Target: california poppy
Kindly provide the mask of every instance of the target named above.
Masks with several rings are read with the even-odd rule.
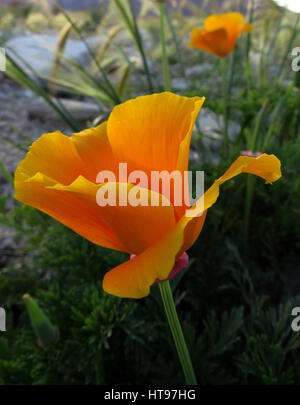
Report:
[[[225,57],[234,49],[238,37],[243,33],[247,33],[252,31],[252,25],[246,22],[242,14],[233,12],[216,15],[212,15],[205,19],[204,28],[194,28],[191,32],[191,37],[189,42],[189,46],[195,48],[199,48],[207,52],[214,54],[219,57]]]
[[[196,203],[193,216],[186,216],[186,205],[174,206],[173,201],[168,205],[149,206],[99,206],[96,201],[97,192],[107,183],[97,184],[96,179],[99,171],[110,170],[116,173],[118,164],[125,161],[128,165],[128,172],[135,170],[142,170],[146,172],[167,170],[169,172],[176,170],[183,172],[188,169],[189,149],[193,126],[205,98],[195,97],[191,98],[179,96],[169,92],[142,96],[119,105],[114,108],[107,121],[95,128],[88,129],[68,137],[59,132],[45,134],[34,143],[24,160],[20,163],[15,174],[15,196],[17,200],[43,211],[95,244],[128,253],[136,256],[106,273],[103,282],[104,291],[120,297],[142,298],[148,295],[152,284],[159,280],[167,280],[176,262],[197,239],[205,221],[207,210],[217,201],[220,185],[241,173],[249,173],[261,177],[269,184],[281,178],[280,161],[273,155],[263,154],[257,157],[240,156],[230,167],[204,194],[203,213]],[[158,191],[146,189],[148,198]],[[117,187],[121,188],[121,184],[117,178]],[[124,189],[126,194],[131,186]]]

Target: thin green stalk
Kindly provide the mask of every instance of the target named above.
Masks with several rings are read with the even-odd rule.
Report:
[[[231,88],[233,84],[234,71],[235,67],[236,57],[237,51],[235,47],[232,53],[229,66],[229,70],[228,89],[228,94],[230,97],[231,89]]]
[[[49,90],[50,94],[55,95],[57,91],[57,87],[55,81],[59,76],[62,61],[67,42],[72,29],[72,26],[68,21],[63,27],[59,33],[59,35],[55,51],[55,56],[52,68],[51,76],[49,86]]]
[[[278,23],[268,47],[266,54],[268,59],[266,64],[266,68],[267,70],[272,62],[272,58],[271,60],[272,53],[275,48],[276,43],[280,32],[282,29],[282,23],[286,14],[287,10],[288,9],[283,8],[281,12],[281,15]]]
[[[7,168],[5,164],[3,164],[5,163],[0,161],[0,173],[4,178],[8,184],[12,187],[14,186],[14,179],[10,172]]]
[[[66,19],[71,25],[73,29],[77,34],[85,46],[93,61],[97,67],[102,76],[103,79],[106,86],[105,90],[106,90],[107,94],[111,97],[115,104],[119,104],[121,103],[121,99],[120,99],[116,89],[108,77],[108,76],[105,71],[100,64],[91,48],[90,47],[86,39],[82,33],[80,29],[67,12],[60,6],[60,10]]]
[[[79,130],[76,124],[63,109],[57,101],[57,105],[48,95],[39,84],[36,84],[34,80],[31,79],[29,75],[25,72],[11,56],[7,54],[6,56],[7,62],[7,67],[6,74],[15,81],[31,90],[33,92],[44,99],[55,112],[59,115],[61,119],[65,121],[73,131],[78,132]]]
[[[166,91],[170,91],[170,79],[169,72],[168,59],[166,47],[165,26],[165,6],[164,2],[160,2],[159,4],[160,14],[160,36],[161,40],[162,56],[163,69],[164,83],[164,87]]]
[[[278,124],[278,117],[280,117],[280,112],[290,96],[293,90],[293,84],[291,84],[287,89],[283,97],[279,98],[279,99],[275,107],[271,116],[270,123],[271,123],[268,130],[263,143],[262,142],[262,147],[258,148],[264,152],[265,152],[266,148],[268,148],[271,138],[272,135]],[[299,114],[300,112],[300,103],[299,105]]]
[[[243,238],[245,251],[247,250],[247,246],[250,220],[251,211],[254,193],[255,180],[256,180],[254,176],[248,176],[247,180],[246,191],[245,205],[244,222],[244,231]],[[249,137],[249,141],[247,143],[247,147],[249,151],[254,152],[256,151],[257,147],[262,145],[262,142],[259,136],[260,131],[262,122],[265,115],[266,109],[269,103],[269,99],[266,99],[263,105],[258,114],[253,133],[253,137]]]
[[[299,99],[298,106],[297,110],[295,128],[294,135],[295,139],[299,136],[300,132],[300,96]],[[294,83],[294,84],[298,91],[300,91],[300,70],[299,72],[295,72]]]
[[[222,79],[224,88],[223,90],[224,94],[224,137],[223,152],[225,152],[229,142],[228,128],[229,124],[230,108],[230,103],[229,103],[231,95],[231,89],[233,82],[234,71],[236,55],[236,49],[234,49],[230,57],[229,62],[228,59],[223,61],[224,65],[223,68],[224,70]]]
[[[278,73],[278,77],[281,78],[282,78],[284,72],[284,68],[289,61],[289,57],[288,57],[291,51],[294,41],[298,34],[298,27],[300,19],[300,15],[298,15],[294,26],[292,30],[292,33],[286,47],[280,66]]]
[[[253,175],[248,175],[246,187],[245,211],[244,214],[244,233],[243,238],[245,251],[247,251],[247,247],[249,228],[251,212],[252,205],[254,193],[255,183],[256,179]]]
[[[254,0],[248,0],[247,11],[249,24],[253,22],[254,12]],[[247,36],[246,51],[246,59],[249,64],[249,55],[251,47],[251,44],[252,34],[250,31]]]
[[[269,36],[268,35],[270,23],[270,19],[268,17],[265,22],[265,26],[264,33],[261,37],[262,45],[260,51],[260,63],[259,67],[260,75],[260,82],[263,83],[266,77],[266,66],[265,59],[267,55],[266,50],[268,43]]]
[[[144,48],[142,39],[137,22],[134,12],[131,0],[129,0],[130,9],[132,14],[133,22],[134,29],[137,40],[138,49],[139,49],[142,59],[145,71],[147,78],[149,90],[151,93],[155,90],[154,89],[149,68]]]
[[[141,55],[145,72],[147,77],[148,87],[151,94],[154,90],[154,88],[146,56],[142,39],[134,12],[131,0],[127,2],[119,0],[113,0],[118,10],[120,15],[124,22],[137,48]]]
[[[258,144],[259,146],[261,145],[260,132],[261,126],[267,107],[269,104],[269,100],[268,97],[265,101],[258,114],[252,138],[248,146],[248,148],[251,152],[255,152],[257,148]]]
[[[184,66],[183,59],[180,47],[180,45],[179,41],[177,37],[176,31],[173,24],[172,20],[167,9],[166,8],[165,14],[167,23],[171,32],[173,40],[175,45],[178,61],[179,62],[183,77],[186,79],[185,67]]]
[[[188,349],[185,340],[180,323],[178,317],[173,297],[172,292],[169,281],[167,280],[159,283],[159,287],[165,311],[175,344],[179,358],[185,377],[186,383],[189,385],[197,385],[197,382],[193,367]]]
[[[228,98],[229,94],[228,81],[228,62],[227,58],[223,58],[221,60],[222,78],[222,82],[223,104],[223,113],[224,125],[224,129],[223,136],[224,134],[223,145],[223,154],[227,148],[228,144]]]

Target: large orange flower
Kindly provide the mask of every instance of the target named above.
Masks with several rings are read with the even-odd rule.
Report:
[[[199,48],[207,52],[212,53],[219,57],[226,57],[234,48],[238,37],[243,33],[252,32],[252,24],[246,23],[243,14],[231,12],[218,15],[212,15],[205,19],[204,28],[196,28],[191,31],[191,37],[189,42],[189,46],[195,48]]]
[[[160,94],[138,97],[114,108],[108,120],[96,128],[86,130],[68,137],[59,132],[45,134],[33,144],[25,159],[19,164],[15,176],[15,198],[46,213],[75,231],[95,244],[132,254],[134,258],[109,271],[104,277],[103,288],[107,292],[120,297],[142,298],[148,295],[151,285],[157,280],[167,279],[176,261],[196,240],[203,226],[207,210],[216,202],[221,184],[241,173],[255,174],[270,184],[281,177],[280,161],[273,155],[264,154],[255,158],[240,155],[224,175],[217,179],[204,195],[204,211],[202,216],[198,204],[192,217],[186,216],[185,206],[175,207],[173,203],[154,206],[99,206],[96,201],[96,194],[106,183],[96,184],[97,172],[110,169],[116,173],[119,162],[127,162],[129,171],[136,170],[144,170],[147,174],[154,170],[171,172],[175,170],[186,171],[188,167],[189,148],[193,126],[205,98],[186,98],[167,92]],[[146,190],[149,199],[159,191],[150,190]],[[126,194],[132,185],[128,185],[122,192]],[[161,201],[167,197],[159,195]],[[121,182],[116,187],[121,188]]]

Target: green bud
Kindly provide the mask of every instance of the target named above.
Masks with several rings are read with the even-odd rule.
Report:
[[[29,294],[25,294],[23,297],[30,320],[33,328],[38,340],[38,344],[41,346],[45,346],[56,343],[58,339],[59,335],[58,329],[53,325],[44,312],[39,306],[36,300],[32,298]]]

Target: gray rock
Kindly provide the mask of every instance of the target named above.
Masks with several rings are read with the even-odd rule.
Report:
[[[99,114],[99,106],[91,102],[84,101],[80,101],[60,98],[59,101],[77,122],[85,122],[90,120],[94,120]],[[34,98],[27,104],[28,116],[36,118],[43,120],[57,120],[57,115],[55,111],[41,98]]]
[[[199,114],[198,119],[199,126],[202,133],[206,136],[214,140],[222,140],[222,133],[224,125],[224,119],[222,115],[218,116],[217,114],[210,110],[206,108],[202,108]],[[228,124],[228,129],[229,137],[232,141],[236,137],[240,130],[240,125],[236,122],[230,121]]]
[[[189,164],[198,164],[201,160],[201,154],[196,150],[191,148],[189,152]]]
[[[203,151],[200,152],[200,160],[205,160],[210,159],[214,165],[218,165],[220,158],[220,151],[222,143],[223,137],[223,131],[224,121],[223,116],[219,116],[212,111],[206,108],[202,108],[198,117],[198,124],[202,135],[202,139]],[[228,135],[231,140],[235,139],[239,132],[241,127],[237,122],[230,121],[228,124]]]
[[[34,77],[33,71],[34,72],[44,79],[48,79],[51,75],[55,58],[55,52],[58,40],[58,33],[44,34],[32,34],[26,33],[22,36],[18,36],[10,39],[4,44],[7,51],[30,77]],[[67,41],[64,52],[64,56],[80,64],[82,63],[87,64],[90,60],[89,54],[85,45],[82,41],[70,38]],[[103,39],[100,36],[87,38],[88,45],[92,50],[98,47]]]
[[[186,80],[183,78],[176,78],[172,79],[172,89],[176,91],[183,91],[187,89],[188,88],[188,84]]]
[[[192,67],[187,67],[185,71],[187,77],[196,77],[201,75],[202,73],[207,72],[211,70],[212,66],[210,63],[205,62],[205,63],[200,64],[191,66]]]
[[[0,268],[4,267],[9,261],[17,247],[14,238],[14,231],[10,229],[2,227],[0,227]]]

